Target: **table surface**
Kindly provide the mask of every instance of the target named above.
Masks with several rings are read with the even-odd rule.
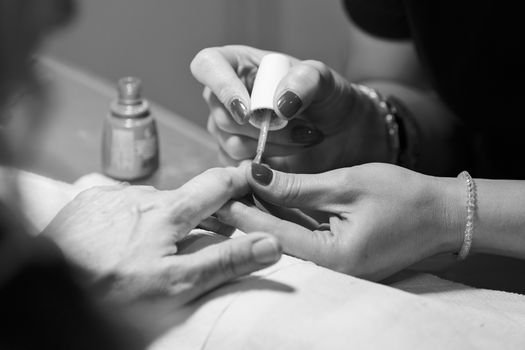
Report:
[[[41,59],[43,68],[50,81],[52,96],[50,111],[51,120],[43,133],[41,150],[39,156],[31,166],[29,170],[63,181],[72,182],[83,175],[94,172],[101,172],[101,146],[103,121],[108,112],[110,103],[116,96],[115,86],[110,83],[55,59],[46,57]],[[211,167],[219,165],[216,147],[205,130],[152,102],[152,109],[157,121],[160,143],[160,167],[156,174],[140,183],[149,184],[161,189],[176,188],[192,177]]]

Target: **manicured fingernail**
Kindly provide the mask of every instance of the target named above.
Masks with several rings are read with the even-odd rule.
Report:
[[[266,238],[255,242],[252,246],[252,251],[253,257],[255,261],[261,264],[266,264],[273,263],[279,260],[281,254],[281,250],[280,246],[276,240],[272,238]]]
[[[271,169],[264,165],[263,165],[256,163],[252,163],[251,167],[251,174],[255,181],[261,185],[266,186],[271,182],[273,177],[273,173]]]
[[[277,106],[281,114],[286,118],[291,119],[298,112],[302,105],[301,99],[294,93],[290,91],[287,91],[278,99]]]
[[[312,146],[318,144],[323,141],[324,135],[320,131],[315,128],[308,127],[303,125],[299,125],[292,128],[290,132],[290,137],[292,142],[308,146]]]
[[[248,118],[248,110],[244,103],[242,102],[238,99],[234,99],[231,103],[230,105],[230,109],[232,113],[233,117],[238,123],[243,124],[245,123]]]

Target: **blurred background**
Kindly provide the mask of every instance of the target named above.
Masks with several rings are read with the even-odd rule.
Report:
[[[113,83],[120,77],[127,75],[136,75],[144,81],[145,96],[204,128],[207,118],[207,108],[201,98],[202,87],[192,78],[189,67],[192,58],[201,48],[230,44],[243,44],[287,53],[302,59],[315,59],[323,61],[338,71],[343,71],[346,51],[345,31],[349,30],[340,0],[112,0],[78,0],[78,16],[71,26],[53,38],[47,47],[46,54]]]

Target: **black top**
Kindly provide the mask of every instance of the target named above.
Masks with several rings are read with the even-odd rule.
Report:
[[[372,35],[391,40],[412,40],[434,87],[448,106],[465,122],[467,127],[475,132],[475,143],[482,151],[484,164],[475,169],[470,169],[476,176],[525,179],[525,110],[524,95],[525,35],[520,2],[507,2],[482,0],[474,1],[416,0],[345,0],[345,6],[352,20],[361,28]]]

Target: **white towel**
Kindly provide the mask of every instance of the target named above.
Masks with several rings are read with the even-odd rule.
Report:
[[[278,264],[215,290],[182,309],[172,310],[168,299],[138,306],[140,325],[156,334],[150,349],[326,349],[371,348],[463,349],[467,348],[508,349],[525,348],[525,296],[516,294],[473,288],[441,279],[429,274],[416,273],[389,286],[358,279],[331,271],[302,260],[285,256]],[[21,196],[27,217],[39,229],[44,228],[58,211],[81,190],[97,185],[107,185],[115,182],[98,174],[87,175],[72,185],[59,182],[33,174],[22,172],[19,178]]]

